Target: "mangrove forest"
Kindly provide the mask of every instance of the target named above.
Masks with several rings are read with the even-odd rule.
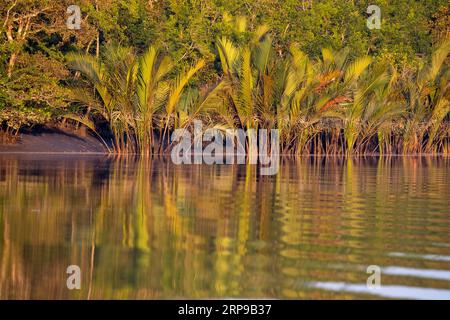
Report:
[[[282,154],[350,155],[373,154],[450,154],[449,55],[450,50],[448,2],[390,1],[380,4],[383,13],[380,29],[367,28],[366,1],[287,1],[265,0],[252,3],[241,1],[86,1],[79,1],[80,25],[78,29],[67,28],[67,3],[42,0],[8,0],[0,5],[2,20],[0,55],[0,119],[3,143],[19,140],[22,129],[46,125],[87,129],[113,153],[162,154],[171,148],[170,135],[177,128],[191,129],[194,120],[201,120],[206,127],[219,129],[279,129]]]

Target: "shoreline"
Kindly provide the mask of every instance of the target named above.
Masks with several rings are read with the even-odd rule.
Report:
[[[0,144],[0,154],[17,154],[21,153],[38,154],[59,154],[63,153],[70,154],[109,154],[106,148],[101,141],[84,129],[76,130],[65,128],[61,128],[44,126],[31,129],[21,132],[16,142],[7,144]]]
[[[284,158],[357,158],[383,158],[394,157],[398,158],[405,157],[431,157],[450,158],[450,155],[440,153],[434,154],[435,153],[399,154],[369,154],[349,155],[315,154],[296,154],[282,153],[278,155]],[[0,155],[28,155],[32,154],[37,155],[65,155],[108,156],[124,158],[129,157],[170,157],[170,153],[157,153],[151,154],[129,153],[119,153],[97,152],[50,152],[52,151],[47,152],[43,151],[39,152],[27,151],[0,151]],[[190,154],[190,156],[195,156],[195,154]]]
[[[66,128],[65,129],[45,126],[25,131],[21,133],[17,142],[8,144],[0,144],[0,155],[40,154],[45,155],[71,155],[133,157],[163,157],[170,156],[170,150],[160,153],[147,154],[133,153],[126,153],[109,152],[101,140],[86,130],[75,130]],[[309,157],[326,158],[364,158],[368,157],[372,158],[399,157],[434,157],[449,158],[450,154],[440,153],[409,153],[405,154],[395,153],[384,153],[350,154],[352,155],[340,154],[328,154],[324,153],[318,154],[308,154],[280,153],[279,156],[286,158],[305,158]],[[195,153],[190,153],[190,156],[195,156]],[[225,153],[222,156],[230,155]]]

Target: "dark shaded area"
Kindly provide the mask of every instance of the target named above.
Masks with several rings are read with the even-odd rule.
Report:
[[[22,132],[17,142],[12,144],[6,144],[0,145],[0,153],[28,152],[33,153],[108,153],[103,143],[89,133],[87,133],[80,135],[70,131],[61,129],[41,126],[43,127],[36,127],[31,130],[29,129]]]

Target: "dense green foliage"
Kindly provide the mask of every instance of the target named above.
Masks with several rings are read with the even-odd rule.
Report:
[[[448,2],[444,0],[422,1],[398,0],[363,1],[335,0],[261,0],[249,2],[240,0],[96,0],[79,0],[82,13],[82,30],[68,30],[65,24],[70,1],[28,0],[7,0],[0,4],[1,27],[0,46],[0,121],[4,129],[17,131],[20,127],[66,119],[84,124],[107,140],[111,138],[115,151],[161,152],[168,145],[163,142],[174,128],[189,126],[194,118],[201,118],[214,127],[264,127],[281,129],[283,152],[335,154],[357,152],[449,152],[448,54],[449,24]],[[382,25],[380,30],[369,30],[366,25],[368,4],[381,6]]]

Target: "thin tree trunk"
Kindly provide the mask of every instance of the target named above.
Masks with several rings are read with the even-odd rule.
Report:
[[[9,60],[7,73],[8,77],[9,78],[13,77],[12,76],[13,71],[15,66],[16,60],[17,62],[18,54],[13,52]]]

